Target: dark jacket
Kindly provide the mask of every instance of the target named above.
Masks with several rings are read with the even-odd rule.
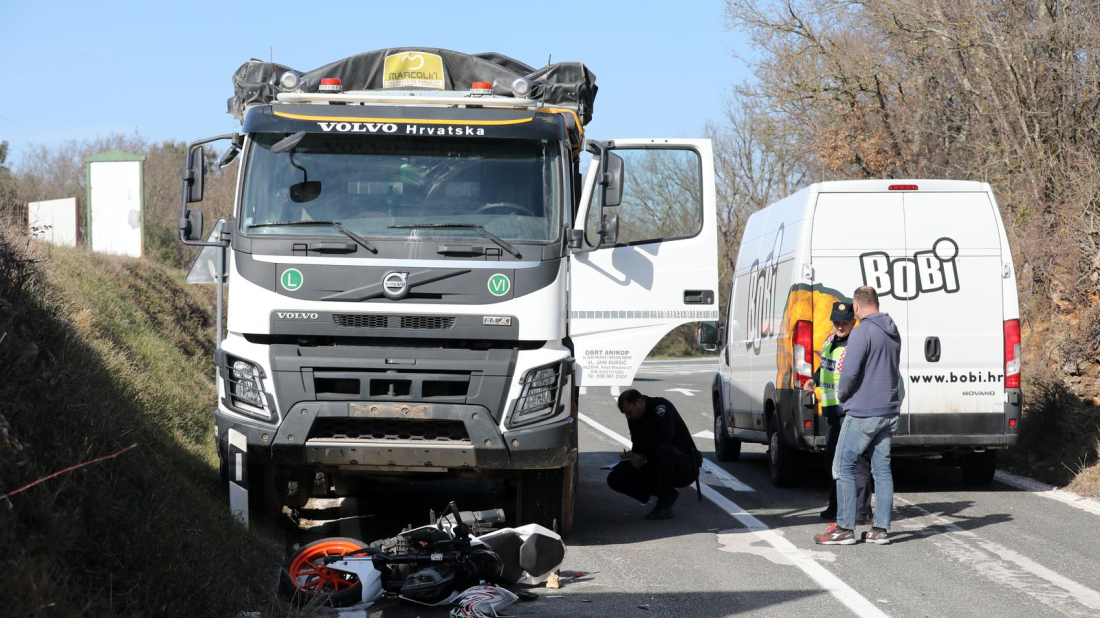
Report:
[[[646,410],[638,421],[627,421],[632,443],[632,452],[651,458],[657,446],[670,443],[697,465],[701,465],[701,457],[685,424],[674,405],[666,399],[658,397],[644,397],[646,402]]]
[[[853,330],[849,337],[838,395],[846,414],[853,417],[889,416],[900,413],[900,402],[899,393],[901,336],[895,324],[887,313],[875,313],[864,317]]]

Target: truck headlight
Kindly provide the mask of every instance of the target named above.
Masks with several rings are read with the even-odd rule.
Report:
[[[554,414],[562,379],[562,362],[531,369],[523,378],[523,388],[512,413],[509,425],[516,426],[530,423],[550,417]]]
[[[227,357],[226,391],[230,402],[237,411],[266,420],[270,419],[270,412],[266,409],[265,400],[261,379],[263,375],[262,370],[253,363],[234,357]]]

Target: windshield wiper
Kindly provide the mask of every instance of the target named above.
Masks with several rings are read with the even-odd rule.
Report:
[[[468,229],[473,230],[492,241],[506,251],[518,259],[522,259],[522,256],[516,248],[504,240],[487,230],[482,225],[467,223],[420,223],[422,224],[398,225],[392,225],[387,227],[390,229]]]
[[[341,223],[335,221],[325,220],[301,220],[297,221],[289,221],[273,222],[254,224],[248,225],[249,229],[264,227],[307,225],[326,225],[336,229],[369,251],[377,253],[376,247],[370,242],[344,227]]]

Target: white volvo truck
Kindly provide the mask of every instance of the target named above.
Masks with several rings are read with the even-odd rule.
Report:
[[[468,55],[439,49],[402,48],[363,53],[305,73],[254,59],[237,70],[229,108],[243,122],[239,132],[191,143],[185,164],[179,237],[187,244],[212,246],[220,252],[219,299],[224,281],[231,281],[224,338],[219,305],[216,435],[233,511],[247,523],[249,508],[277,509],[307,499],[316,478],[330,491],[357,477],[506,479],[512,489],[511,517],[569,531],[577,472],[579,387],[629,385],[642,359],[669,330],[684,323],[717,319],[717,254],[713,165],[710,141],[687,139],[586,140],[584,134],[596,93],[595,76],[580,63],[560,63],[537,69],[497,54]],[[241,157],[233,215],[216,238],[202,242],[203,143],[231,140],[221,165]]]

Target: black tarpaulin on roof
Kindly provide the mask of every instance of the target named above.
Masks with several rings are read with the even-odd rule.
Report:
[[[397,89],[468,90],[474,81],[492,82],[494,95],[512,96],[511,85],[517,77],[527,77],[534,86],[529,97],[549,106],[563,107],[575,111],[585,125],[590,121],[597,89],[594,75],[583,63],[571,62],[556,63],[537,69],[511,58],[492,52],[471,55],[442,49],[402,47],[367,52],[333,62],[301,74],[303,81],[301,92],[317,92],[322,78],[340,78],[344,91]],[[240,66],[233,76],[234,96],[228,100],[228,112],[240,120],[248,106],[272,103],[280,91],[276,85],[280,76],[291,68],[284,65],[253,59]],[[442,65],[442,75],[432,69],[439,63],[432,56],[438,57]],[[394,72],[395,65],[407,70],[399,74]],[[390,70],[387,74],[387,58],[390,58]]]

